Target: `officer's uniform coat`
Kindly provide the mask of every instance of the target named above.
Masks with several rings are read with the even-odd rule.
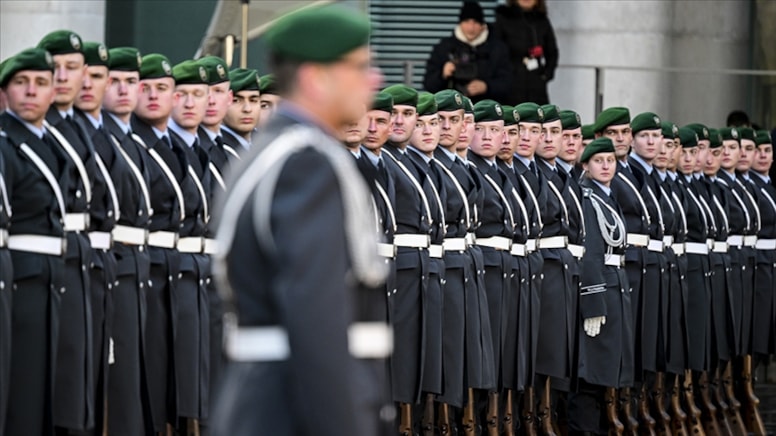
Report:
[[[776,289],[774,285],[774,268],[776,268],[776,250],[757,249],[757,268],[755,278],[753,326],[753,352],[763,355],[776,353]],[[776,238],[776,188],[757,174],[750,175],[759,192],[759,206],[762,223],[758,238],[767,240]]]
[[[355,164],[338,143],[309,121],[281,107],[262,131],[254,148],[246,154],[236,169],[232,193],[244,191],[247,201],[226,202],[219,227],[219,245],[226,248],[224,282],[229,284],[241,329],[276,326],[286,332],[289,350],[287,357],[270,361],[232,362],[227,366],[222,387],[211,421],[213,433],[239,436],[263,433],[281,436],[316,435],[376,435],[381,382],[350,354],[347,330],[354,318],[354,296],[364,285],[377,286],[384,275],[375,273],[371,265],[384,265],[376,256],[373,229],[367,187],[361,183]],[[280,160],[266,172],[254,169],[270,155]],[[287,131],[293,136],[278,142],[273,141]],[[364,220],[351,223],[348,229],[348,217]],[[343,185],[339,180],[345,180],[355,185]],[[344,192],[351,189],[349,198]]]
[[[58,337],[61,294],[64,290],[64,257],[12,250],[13,279],[11,288],[21,292],[14,292],[12,314],[13,324],[12,328],[10,382],[8,389],[9,398],[4,433],[8,435],[49,433],[53,431],[53,418],[51,409],[46,407],[53,400],[53,381]],[[0,114],[0,127],[8,136],[8,145],[1,148],[5,165],[4,177],[12,210],[10,234],[36,234],[65,238],[61,209],[51,186],[38,168],[22,150],[22,144],[27,144],[43,161],[60,184],[66,186],[69,162],[60,149],[52,146],[53,140],[46,143],[10,114]]]
[[[13,265],[10,252],[7,247],[7,240],[0,244],[0,429],[4,429],[10,380],[12,335],[12,295]],[[0,177],[2,184],[0,188],[0,229],[7,232],[10,226],[12,211],[10,207],[10,201],[8,185],[5,181],[5,161],[3,157],[4,149],[12,150],[13,146],[9,143],[5,134],[0,127]]]

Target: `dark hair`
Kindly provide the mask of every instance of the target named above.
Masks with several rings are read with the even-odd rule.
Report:
[[[539,12],[543,14],[547,14],[546,0],[536,0],[536,4],[532,10],[535,11]],[[512,6],[519,7],[518,2],[518,0],[507,0],[508,5]]]
[[[729,127],[742,127],[750,125],[750,120],[748,116],[744,111],[740,110],[734,110],[728,115],[726,125]]]
[[[301,62],[290,59],[286,57],[271,53],[269,57],[269,65],[270,71],[274,74],[275,82],[275,86],[278,95],[286,98],[296,86],[298,78],[298,72]]]

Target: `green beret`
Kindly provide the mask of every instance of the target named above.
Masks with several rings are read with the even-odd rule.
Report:
[[[714,148],[718,148],[722,146],[722,142],[723,140],[719,130],[715,129],[709,129],[709,136],[710,144],[709,148],[713,149]]]
[[[418,101],[418,93],[415,89],[403,84],[395,84],[383,89],[382,92],[390,94],[393,98],[393,102],[394,106],[399,105],[404,105],[417,107]]]
[[[685,126],[693,130],[698,136],[698,140],[710,140],[710,132],[708,128],[704,125],[700,123],[692,123]]]
[[[79,53],[83,53],[83,43],[81,37],[77,34],[69,30],[58,30],[50,33],[43,37],[36,47],[47,50],[52,56],[62,54]]]
[[[230,88],[234,93],[242,91],[251,90],[260,91],[261,84],[259,75],[257,70],[237,68],[229,72]]]
[[[742,127],[738,128],[741,139],[745,139],[753,141],[755,141],[756,133],[754,129],[750,127]]]
[[[208,85],[214,85],[225,82],[230,81],[230,77],[226,63],[222,58],[215,56],[204,56],[196,61],[206,69],[208,76]]]
[[[172,73],[174,80],[175,78],[176,85],[189,84],[209,84],[209,77],[206,68],[198,62],[193,60],[187,60],[175,65],[172,69]]]
[[[562,110],[559,114],[561,121],[563,130],[573,130],[581,127],[581,118],[579,114],[574,111],[570,110]]]
[[[590,140],[595,139],[595,133],[594,124],[588,124],[582,126],[582,132],[583,140]]]
[[[279,95],[277,90],[275,78],[273,74],[268,74],[260,77],[261,82],[261,88],[260,90],[261,94]]]
[[[628,109],[623,107],[610,107],[601,112],[596,119],[594,126],[594,132],[598,133],[603,131],[608,127],[614,125],[622,125],[630,123],[630,114]]]
[[[109,57],[108,66],[110,70],[125,71],[140,71],[142,63],[142,57],[139,51],[133,47],[120,47],[116,48],[109,49]]]
[[[169,59],[165,56],[161,54],[148,54],[143,56],[141,60],[140,71],[139,69],[140,80],[169,77],[173,77],[172,72],[172,68]]]
[[[726,127],[718,129],[723,140],[737,140],[740,144],[740,136],[739,129],[734,127]]]
[[[474,110],[475,122],[480,122],[499,121],[503,120],[503,110],[500,104],[493,100],[486,99],[478,102],[474,105]]]
[[[585,163],[589,161],[595,154],[602,153],[614,153],[615,149],[613,143],[610,138],[604,137],[599,137],[588,144],[584,149],[580,158],[580,162]]]
[[[513,108],[518,112],[519,118],[519,122],[536,123],[541,123],[545,122],[544,114],[544,110],[540,106],[535,103],[528,102],[526,103],[521,103]]]
[[[23,51],[10,58],[6,59],[0,69],[0,87],[5,87],[13,76],[18,72],[27,70],[38,71],[54,71],[54,66],[52,57],[48,51],[40,48],[31,48]]]
[[[772,140],[770,132],[767,130],[758,130],[756,133],[755,141],[756,145],[771,144],[772,144]]]
[[[376,94],[372,102],[370,110],[377,110],[386,112],[390,114],[393,110],[393,97],[387,93],[381,92]]]
[[[109,66],[109,52],[104,44],[96,42],[83,42],[83,52],[85,59],[85,63],[91,66]]]
[[[464,110],[464,97],[460,92],[451,89],[447,89],[436,93],[434,96],[438,107],[438,112],[450,112],[460,110]]]
[[[468,97],[464,97],[464,108],[465,114],[474,114],[474,106],[472,100]]]
[[[512,126],[518,124],[520,119],[519,114],[515,108],[511,106],[502,106],[503,115],[503,119],[505,123],[505,126]]]
[[[555,121],[560,120],[559,109],[556,105],[548,104],[540,106],[544,114],[544,119],[543,123],[547,123]]]
[[[323,5],[301,9],[284,16],[271,25],[264,35],[264,41],[271,52],[277,55],[302,62],[330,63],[338,60],[348,53],[359,47],[367,46],[370,33],[370,25],[367,17],[348,8],[336,5]]]
[[[661,124],[662,135],[663,135],[665,139],[677,139],[679,132],[678,126],[672,122],[666,121],[662,121]]]
[[[633,134],[646,130],[662,130],[662,127],[660,117],[654,113],[650,112],[647,112],[636,115],[632,120],[630,124]]]
[[[678,130],[679,135],[678,136],[681,142],[682,148],[688,148],[697,147],[699,138],[697,134],[692,128],[686,127],[680,127]]]
[[[433,115],[437,113],[437,104],[435,100],[434,95],[428,92],[422,92],[418,95],[418,99],[417,110],[418,116],[424,116]]]

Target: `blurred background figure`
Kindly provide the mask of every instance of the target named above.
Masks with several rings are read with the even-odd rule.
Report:
[[[558,49],[553,28],[548,17],[545,0],[507,0],[507,5],[497,6],[493,31],[495,36],[507,45],[512,72],[511,89],[506,101],[512,104],[531,102],[541,105],[549,103],[547,84],[553,78],[558,62]]]
[[[486,22],[483,10],[477,1],[464,1],[459,16],[459,22],[451,36],[443,38],[435,45],[427,62],[424,84],[425,89],[433,93],[446,89],[455,89],[476,102],[485,99],[504,101],[509,95],[511,74],[506,46],[492,35]]]

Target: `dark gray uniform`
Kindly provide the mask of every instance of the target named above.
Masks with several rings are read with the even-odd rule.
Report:
[[[259,136],[257,143],[237,167],[218,227],[219,247],[224,250],[221,264],[228,303],[235,303],[239,327],[227,335],[226,351],[232,361],[226,368],[223,385],[211,419],[212,433],[240,436],[261,433],[276,435],[373,435],[377,432],[381,379],[352,355],[361,355],[358,324],[354,324],[356,295],[364,285],[377,287],[384,276],[383,261],[376,256],[373,216],[366,186],[362,183],[354,162],[340,144],[311,122],[281,107]],[[370,345],[378,345],[375,336],[360,338]]]
[[[58,337],[61,294],[65,291],[63,277],[64,273],[65,235],[62,222],[65,204],[60,184],[69,183],[67,170],[69,163],[49,133],[39,137],[9,113],[0,114],[0,127],[8,136],[8,144],[1,149],[5,165],[4,176],[13,212],[11,223],[9,243],[13,265],[13,289],[17,289],[14,296],[12,312],[11,366],[10,371],[9,397],[14,399],[8,403],[4,434],[11,436],[33,434],[50,434],[53,430],[53,415],[50,407],[53,397],[53,381]],[[33,235],[46,237],[46,247],[51,249],[49,253],[44,253],[40,242],[19,246],[13,241],[16,235]]]
[[[759,174],[754,174],[750,176],[760,193],[759,207],[762,221],[761,229],[758,235],[757,252],[757,267],[755,285],[753,327],[753,352],[762,355],[776,354],[776,291],[774,287],[774,270],[776,266],[776,250],[773,246],[776,235],[776,188]]]
[[[7,247],[8,231],[10,225],[12,212],[10,202],[8,185],[5,181],[5,161],[1,154],[11,151],[13,146],[9,143],[4,132],[0,128],[0,429],[5,428],[5,421],[10,379],[12,327],[12,302],[11,285],[13,278],[13,266],[10,252]]]

